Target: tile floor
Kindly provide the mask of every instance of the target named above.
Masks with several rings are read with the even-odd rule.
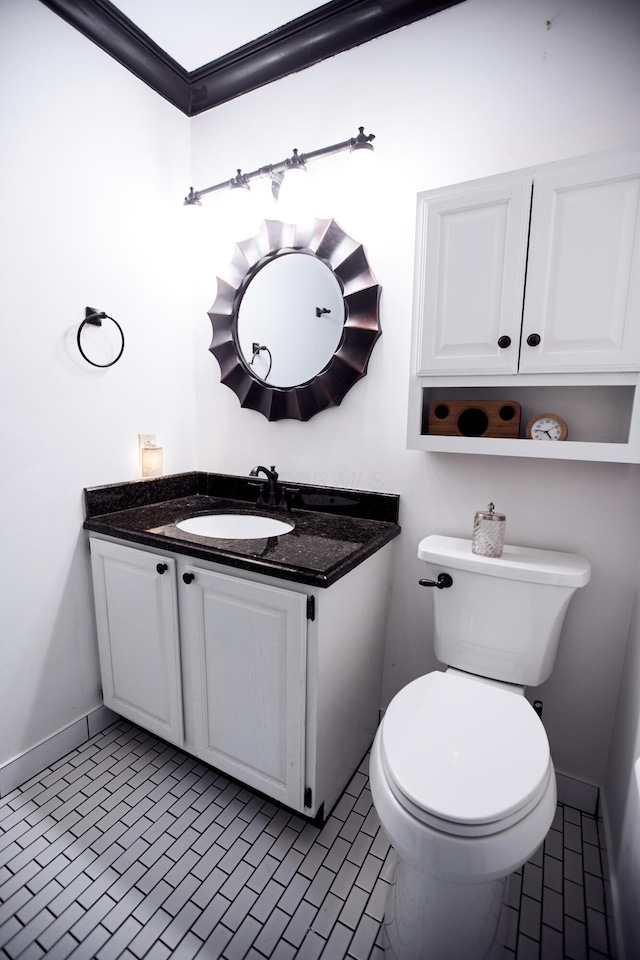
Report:
[[[0,957],[15,960],[82,958],[144,960],[224,958],[228,960],[313,960],[382,960],[381,927],[384,899],[393,870],[393,858],[372,809],[366,758],[322,830],[261,797],[125,721],[117,722],[0,800]],[[507,893],[511,960],[599,960],[614,955],[609,945],[598,821],[561,805],[544,848],[509,881]]]

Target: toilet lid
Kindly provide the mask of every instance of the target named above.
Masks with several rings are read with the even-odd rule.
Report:
[[[503,821],[532,804],[546,786],[549,777],[550,755],[547,737],[542,723],[524,696],[499,685],[452,672],[433,672],[410,683],[394,698],[385,714],[381,730],[381,745],[386,774],[395,795],[419,816],[421,811],[449,823],[472,826]]]

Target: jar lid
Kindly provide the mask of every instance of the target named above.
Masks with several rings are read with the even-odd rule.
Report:
[[[488,512],[484,512],[480,511],[476,513],[476,519],[482,520],[499,521],[506,521],[506,515],[494,512],[494,505],[492,502],[488,504]]]

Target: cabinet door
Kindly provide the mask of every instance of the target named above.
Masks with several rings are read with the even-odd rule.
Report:
[[[183,745],[183,723],[175,564],[173,560],[145,551],[91,538],[91,556],[104,705],[148,730],[177,745]]]
[[[638,370],[640,366],[640,173],[640,156],[631,155],[581,165],[535,178],[520,367],[521,372],[566,371]],[[540,345],[529,346],[526,340],[531,334],[540,336]]]
[[[306,683],[306,595],[197,568],[180,566],[180,573],[193,574],[191,582],[179,585],[183,634],[193,646],[189,653],[193,674],[190,681],[190,708],[193,712],[195,753],[210,764],[293,808],[303,810]]]
[[[415,353],[419,374],[512,373],[517,372],[531,196],[531,178],[527,176],[480,187],[461,189],[441,197],[433,193],[419,194],[416,252],[414,304],[414,329],[418,332]]]

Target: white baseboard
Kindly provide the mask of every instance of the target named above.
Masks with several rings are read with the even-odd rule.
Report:
[[[105,706],[102,705],[87,714],[88,732],[88,738],[91,738],[113,724],[113,723],[122,719],[119,715],[115,713]]]
[[[0,765],[0,798],[19,787],[31,778],[120,718],[105,706],[100,706],[29,749]]]
[[[599,789],[596,785],[576,779],[560,772],[556,771],[558,802],[564,803],[590,815],[595,816],[597,812],[599,799]]]
[[[610,820],[606,800],[606,794],[603,790],[601,806],[602,824],[604,835],[603,865],[605,893],[605,903],[607,916],[611,955],[619,960],[626,960],[627,955],[624,946],[624,940],[620,926],[620,899],[615,860],[609,855],[609,851],[613,849],[611,842]]]

